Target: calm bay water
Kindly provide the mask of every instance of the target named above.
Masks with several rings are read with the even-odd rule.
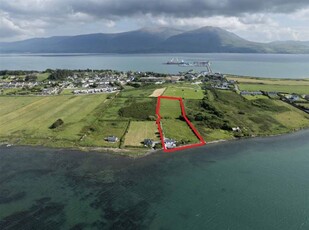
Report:
[[[209,145],[199,148],[172,153],[159,152],[141,159],[132,159],[100,153],[84,153],[76,151],[28,147],[0,147],[0,229],[24,229],[151,229],[203,229],[258,230],[265,229],[280,230],[309,229],[309,129],[298,133],[270,138],[260,138]]]
[[[26,70],[43,70],[50,68],[87,69],[111,69],[125,71],[131,70],[138,71],[151,71],[165,73],[176,73],[191,69],[193,67],[180,67],[173,65],[165,65],[161,64],[175,57],[188,61],[207,60],[211,61],[213,70],[215,72],[262,77],[287,78],[309,78],[309,55],[277,54],[132,54],[128,55],[110,54],[29,54],[25,55],[15,54],[0,54],[0,70],[8,69],[13,70],[19,69]],[[204,70],[200,67],[193,68],[199,71]]]

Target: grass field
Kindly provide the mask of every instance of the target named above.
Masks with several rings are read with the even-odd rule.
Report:
[[[118,97],[116,98],[107,100],[106,107],[103,114],[102,115],[102,119],[109,120],[127,120],[131,118],[134,119],[138,119],[133,117],[135,116],[133,115],[145,114],[150,113],[149,115],[155,116],[155,113],[156,99],[147,97],[143,98],[126,98]],[[129,111],[132,116],[120,116],[119,111],[119,110],[125,107],[128,113]],[[145,106],[144,102],[145,103],[150,106],[153,111],[141,111],[142,107],[141,105],[144,104]],[[126,115],[129,113],[124,114]]]
[[[121,119],[121,118],[118,112],[120,108],[121,108],[128,104],[131,100],[127,98],[116,98],[112,100],[108,100],[106,104],[107,105],[102,116],[102,119],[111,120],[116,120]]]
[[[40,81],[43,81],[47,79],[49,77],[50,73],[39,73],[41,74],[37,74],[37,78],[39,78],[36,80]]]
[[[252,100],[263,99],[268,99],[268,97],[264,95],[241,95],[248,100]]]
[[[180,102],[177,100],[175,100],[161,99],[160,106],[160,114],[162,118],[179,118],[180,114],[181,116],[181,111]]]
[[[190,144],[195,143],[199,143],[199,140],[185,121],[180,120],[176,119],[162,119],[161,122],[164,135],[164,137],[173,139],[177,141],[178,142],[183,142],[187,144],[190,143]]]
[[[161,117],[162,117],[161,121],[163,132],[165,137],[174,139],[180,143],[184,144],[193,143],[197,143],[200,141],[199,140],[186,122],[187,121],[180,120],[179,117],[181,116],[181,112],[180,101],[176,100],[161,99],[160,112]]]
[[[279,85],[271,84],[273,85],[259,84],[246,84],[242,83],[238,85],[240,90],[245,91],[256,91],[263,90],[261,91],[275,92],[273,91],[280,92],[292,93],[301,94],[309,94],[309,86],[307,85]]]
[[[241,77],[232,76],[228,76],[227,79],[230,80],[234,80],[238,82],[239,83],[252,83],[257,84],[276,85],[290,85],[295,86],[299,85],[301,86],[305,85],[309,86],[309,79],[301,79],[297,80],[285,79],[277,79],[259,78]]]
[[[142,144],[144,140],[145,139],[159,140],[159,138],[157,133],[158,131],[157,126],[155,121],[131,121],[129,127],[128,132],[125,137],[125,140],[124,145],[127,146],[135,146],[139,147],[144,145]]]
[[[140,97],[144,98],[145,97],[149,97],[153,92],[155,90],[159,88],[163,88],[163,86],[161,85],[149,85],[151,86],[141,87],[143,88],[126,89],[122,91],[119,95],[119,97],[131,98],[134,97]]]
[[[87,127],[86,135],[80,143],[80,145],[85,146],[91,146],[110,147],[120,147],[121,141],[120,143],[120,138],[122,138],[125,133],[126,130],[129,123],[128,121],[113,121],[97,120],[97,121],[93,123],[90,127]],[[103,139],[108,136],[114,136],[118,137],[119,141],[115,143],[111,143],[104,140]]]
[[[201,121],[194,120],[193,122],[206,141],[215,140],[216,138],[223,139],[228,136],[229,132],[232,137],[235,133],[231,132],[231,127],[240,127],[242,131],[241,135],[247,136],[280,134],[288,132],[296,128],[309,127],[309,115],[297,109],[290,105],[279,100],[265,99],[260,98],[253,100],[247,100],[235,92],[214,90],[212,93],[214,97],[214,101],[206,100],[209,106],[203,109],[201,107],[202,101],[194,100],[188,101],[186,102],[187,112],[194,118],[195,114],[202,113],[204,119]],[[220,133],[212,131],[209,135],[209,129],[214,130],[219,130],[226,129],[228,132]]]
[[[309,103],[296,103],[297,105],[305,107],[307,109],[309,109]]]
[[[167,88],[158,88],[160,89],[155,89],[149,97],[157,97],[162,95],[166,89]]]
[[[298,109],[282,101],[278,100],[277,100],[273,102],[279,106],[283,106],[287,108],[287,111],[281,113],[275,114],[274,115],[275,118],[285,126],[288,128],[292,129],[296,129],[300,127],[308,127],[309,125],[309,115]]]
[[[61,91],[61,95],[73,95],[72,91],[74,90],[72,89],[64,89]]]
[[[210,142],[220,140],[229,140],[234,138],[233,133],[230,132],[225,130],[217,129],[212,129],[206,128],[202,126],[203,127],[199,127],[199,129],[204,138],[207,144],[207,142]]]
[[[108,94],[82,95],[78,96],[72,95],[46,96],[0,96],[0,141],[6,140],[21,144],[44,145],[58,147],[81,147],[85,146],[98,147],[120,147],[129,146],[142,147],[141,142],[147,138],[158,140],[156,126],[154,121],[155,117],[156,98],[148,97],[156,88],[168,87],[165,93],[171,96],[185,97],[184,103],[188,117],[204,138],[206,142],[221,139],[230,139],[236,136],[251,136],[281,134],[300,128],[309,127],[309,115],[283,101],[270,99],[264,96],[249,96],[243,97],[235,92],[209,89],[205,92],[199,89],[195,92],[197,86],[184,84],[179,87],[169,84],[157,86],[149,86],[136,89],[128,89],[112,97]],[[180,143],[197,143],[198,139],[185,121],[179,119],[181,112],[179,100],[173,100],[161,99],[160,114],[162,118],[162,126],[165,137],[176,139]],[[240,86],[252,85],[259,88],[265,86],[271,87],[271,91],[280,91],[273,87],[282,87],[281,83],[272,85],[254,84],[240,84]],[[65,124],[53,130],[48,128],[60,117]],[[115,135],[121,140],[116,143],[107,143],[104,138],[111,135]],[[236,134],[231,131],[231,127],[241,127],[242,132]],[[309,90],[308,85],[298,85],[297,90]],[[291,85],[283,86],[289,88],[294,87],[292,79]],[[135,148],[144,151],[143,149]]]
[[[168,96],[181,97],[185,99],[202,99],[204,96],[203,90],[201,90],[199,86],[196,86],[196,88],[188,87],[178,87],[170,86],[165,90],[164,95],[164,96]]]
[[[4,137],[48,139],[61,139],[75,141],[80,138],[83,127],[94,121],[95,117],[91,115],[96,108],[105,101],[107,95],[88,95],[86,96],[65,96],[43,97],[0,97],[0,105],[1,109],[0,116],[0,137]],[[64,121],[64,125],[54,130],[49,129],[49,126],[58,119],[59,117]]]

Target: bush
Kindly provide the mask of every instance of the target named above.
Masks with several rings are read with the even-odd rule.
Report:
[[[62,119],[57,119],[49,128],[49,129],[53,129],[57,128],[65,123],[63,121]]]
[[[155,115],[155,110],[156,106],[155,104],[155,100],[150,100],[152,101],[144,102],[137,102],[133,101],[129,106],[119,109],[118,114],[123,117],[133,118],[137,119],[148,120],[150,117]]]

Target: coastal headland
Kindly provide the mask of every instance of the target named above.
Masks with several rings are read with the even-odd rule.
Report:
[[[156,113],[157,97],[162,96],[178,97],[182,99],[187,118],[207,143],[222,140],[260,136],[278,135],[309,127],[309,79],[277,79],[244,77],[211,73],[189,71],[174,75],[149,72],[122,72],[110,70],[47,70],[42,72],[34,71],[1,71],[0,78],[0,142],[5,143],[23,145],[38,145],[51,147],[105,150],[107,149],[118,154],[134,156],[140,156],[162,147],[156,123],[157,118]],[[179,104],[172,101],[164,100],[161,105],[162,111],[162,123],[165,128],[166,136],[175,140],[175,147],[184,146],[197,141],[196,137],[193,132],[184,121]]]

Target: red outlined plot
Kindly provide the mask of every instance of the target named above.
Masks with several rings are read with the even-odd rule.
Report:
[[[164,96],[159,96],[157,99],[156,113],[157,117],[156,123],[157,125],[160,136],[161,143],[163,147],[164,152],[172,152],[174,151],[187,149],[199,146],[205,145],[206,143],[195,127],[193,125],[188,119],[186,115],[184,104],[182,98],[178,97]],[[199,140],[199,143],[191,144],[177,147],[171,148],[167,148],[164,140],[163,129],[162,131],[161,122],[160,109],[161,99],[174,100],[178,100],[180,104],[181,110],[182,115],[188,125]]]

